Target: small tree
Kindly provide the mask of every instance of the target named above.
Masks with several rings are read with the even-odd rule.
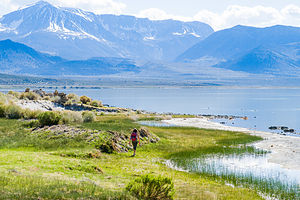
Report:
[[[86,104],[92,101],[91,100],[89,97],[85,96],[81,96],[80,99],[80,101],[84,104]]]
[[[95,100],[93,100],[90,105],[96,107],[102,107],[103,106],[101,101]]]

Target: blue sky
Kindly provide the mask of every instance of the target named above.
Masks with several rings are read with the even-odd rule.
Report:
[[[201,21],[209,24],[216,30],[227,28],[240,24],[261,27],[269,26],[279,24],[296,26],[300,26],[300,0],[216,0],[135,0],[46,0],[56,6],[75,7],[94,12],[100,14],[104,13],[123,14],[128,14],[140,17],[147,17],[151,19],[174,19],[186,21]],[[26,5],[36,2],[38,0],[1,0],[0,16]]]

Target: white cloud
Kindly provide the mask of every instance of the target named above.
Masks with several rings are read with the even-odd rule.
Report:
[[[148,18],[152,20],[161,20],[172,19],[184,21],[190,21],[193,19],[189,17],[178,16],[176,15],[172,15],[167,13],[163,10],[156,8],[148,8],[150,9],[143,10],[139,12],[136,16],[139,17],[144,18]]]
[[[283,23],[284,17],[281,11],[271,7],[257,6],[253,7],[249,7],[234,5],[228,7],[221,13],[215,13],[205,10],[200,11],[193,17],[197,20],[205,22],[212,25],[217,30],[231,27],[237,25],[245,25],[261,27],[269,26]]]
[[[219,13],[208,10],[201,10],[193,16],[181,16],[168,13],[158,8],[150,8],[135,14],[138,17],[145,17],[154,20],[172,19],[184,21],[201,21],[209,24],[216,30],[227,28],[237,25],[246,25],[260,27],[270,26],[278,24],[296,26],[300,26],[300,7],[295,5],[288,5],[279,10],[269,6],[257,6],[251,7],[236,5],[232,5],[227,7],[224,11]],[[126,4],[122,3],[121,0],[46,0],[57,6],[81,8],[81,9],[94,12],[98,14],[125,14]],[[13,11],[25,5],[38,1],[39,0],[1,0],[0,15]]]
[[[236,5],[232,5],[227,7],[224,11],[220,13],[214,12],[207,10],[201,10],[195,15],[191,17],[186,17],[173,15],[169,14],[164,11],[157,8],[153,8],[141,11],[137,16],[141,17],[145,17],[156,20],[165,19],[173,19],[185,21],[199,21],[204,22],[211,25],[215,30],[218,30],[232,27],[236,25],[246,25],[250,26],[263,27],[281,24],[283,25],[300,26],[300,7],[293,5],[288,5],[281,10],[271,7],[261,6],[249,7]]]
[[[0,13],[0,17],[3,14],[13,11],[18,9],[20,5],[12,0],[1,0]]]
[[[126,7],[126,4],[119,2],[118,2],[111,0],[49,0],[49,2],[59,6],[70,7],[74,7],[89,11],[91,11],[98,14],[122,14],[122,13]]]

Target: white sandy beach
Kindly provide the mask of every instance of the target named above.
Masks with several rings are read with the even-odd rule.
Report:
[[[210,121],[206,118],[173,118],[175,119],[165,120],[163,122],[179,126],[185,126],[201,128],[210,129],[223,130],[244,132],[263,137],[264,140],[253,144],[255,147],[266,150],[271,151],[270,159],[267,161],[274,163],[279,164],[284,168],[296,170],[300,170],[300,137],[286,136],[281,135],[273,133],[258,131],[250,130],[246,128],[233,127],[220,124],[219,123]]]

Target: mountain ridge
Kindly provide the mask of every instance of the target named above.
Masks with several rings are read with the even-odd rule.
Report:
[[[29,75],[52,76],[77,75],[88,76],[110,74],[129,72],[138,72],[139,68],[134,62],[128,59],[118,58],[92,58],[85,60],[67,60],[57,56],[52,56],[48,54],[38,52],[32,48],[22,44],[14,42],[10,39],[6,40],[0,41],[0,61],[1,69],[0,73],[15,74]]]
[[[157,21],[125,15],[114,15],[108,14],[100,15],[74,8],[57,7],[45,1],[41,1],[3,16],[0,20],[0,40],[9,39],[26,44],[41,52],[48,52],[67,59],[85,59],[93,57],[123,57],[146,60],[171,60],[188,48],[202,39],[213,33],[213,29],[207,24],[200,22],[184,22],[173,20],[161,20]],[[72,52],[67,50],[72,49]]]
[[[200,62],[205,58],[209,58],[216,63],[210,64],[215,67],[228,69],[236,71],[241,71],[249,73],[264,73],[276,75],[299,73],[300,63],[300,28],[296,27],[279,25],[263,28],[259,28],[239,25],[232,28],[219,31],[214,33],[204,40],[198,43],[177,57],[176,61],[185,62],[189,62],[193,61]]]

